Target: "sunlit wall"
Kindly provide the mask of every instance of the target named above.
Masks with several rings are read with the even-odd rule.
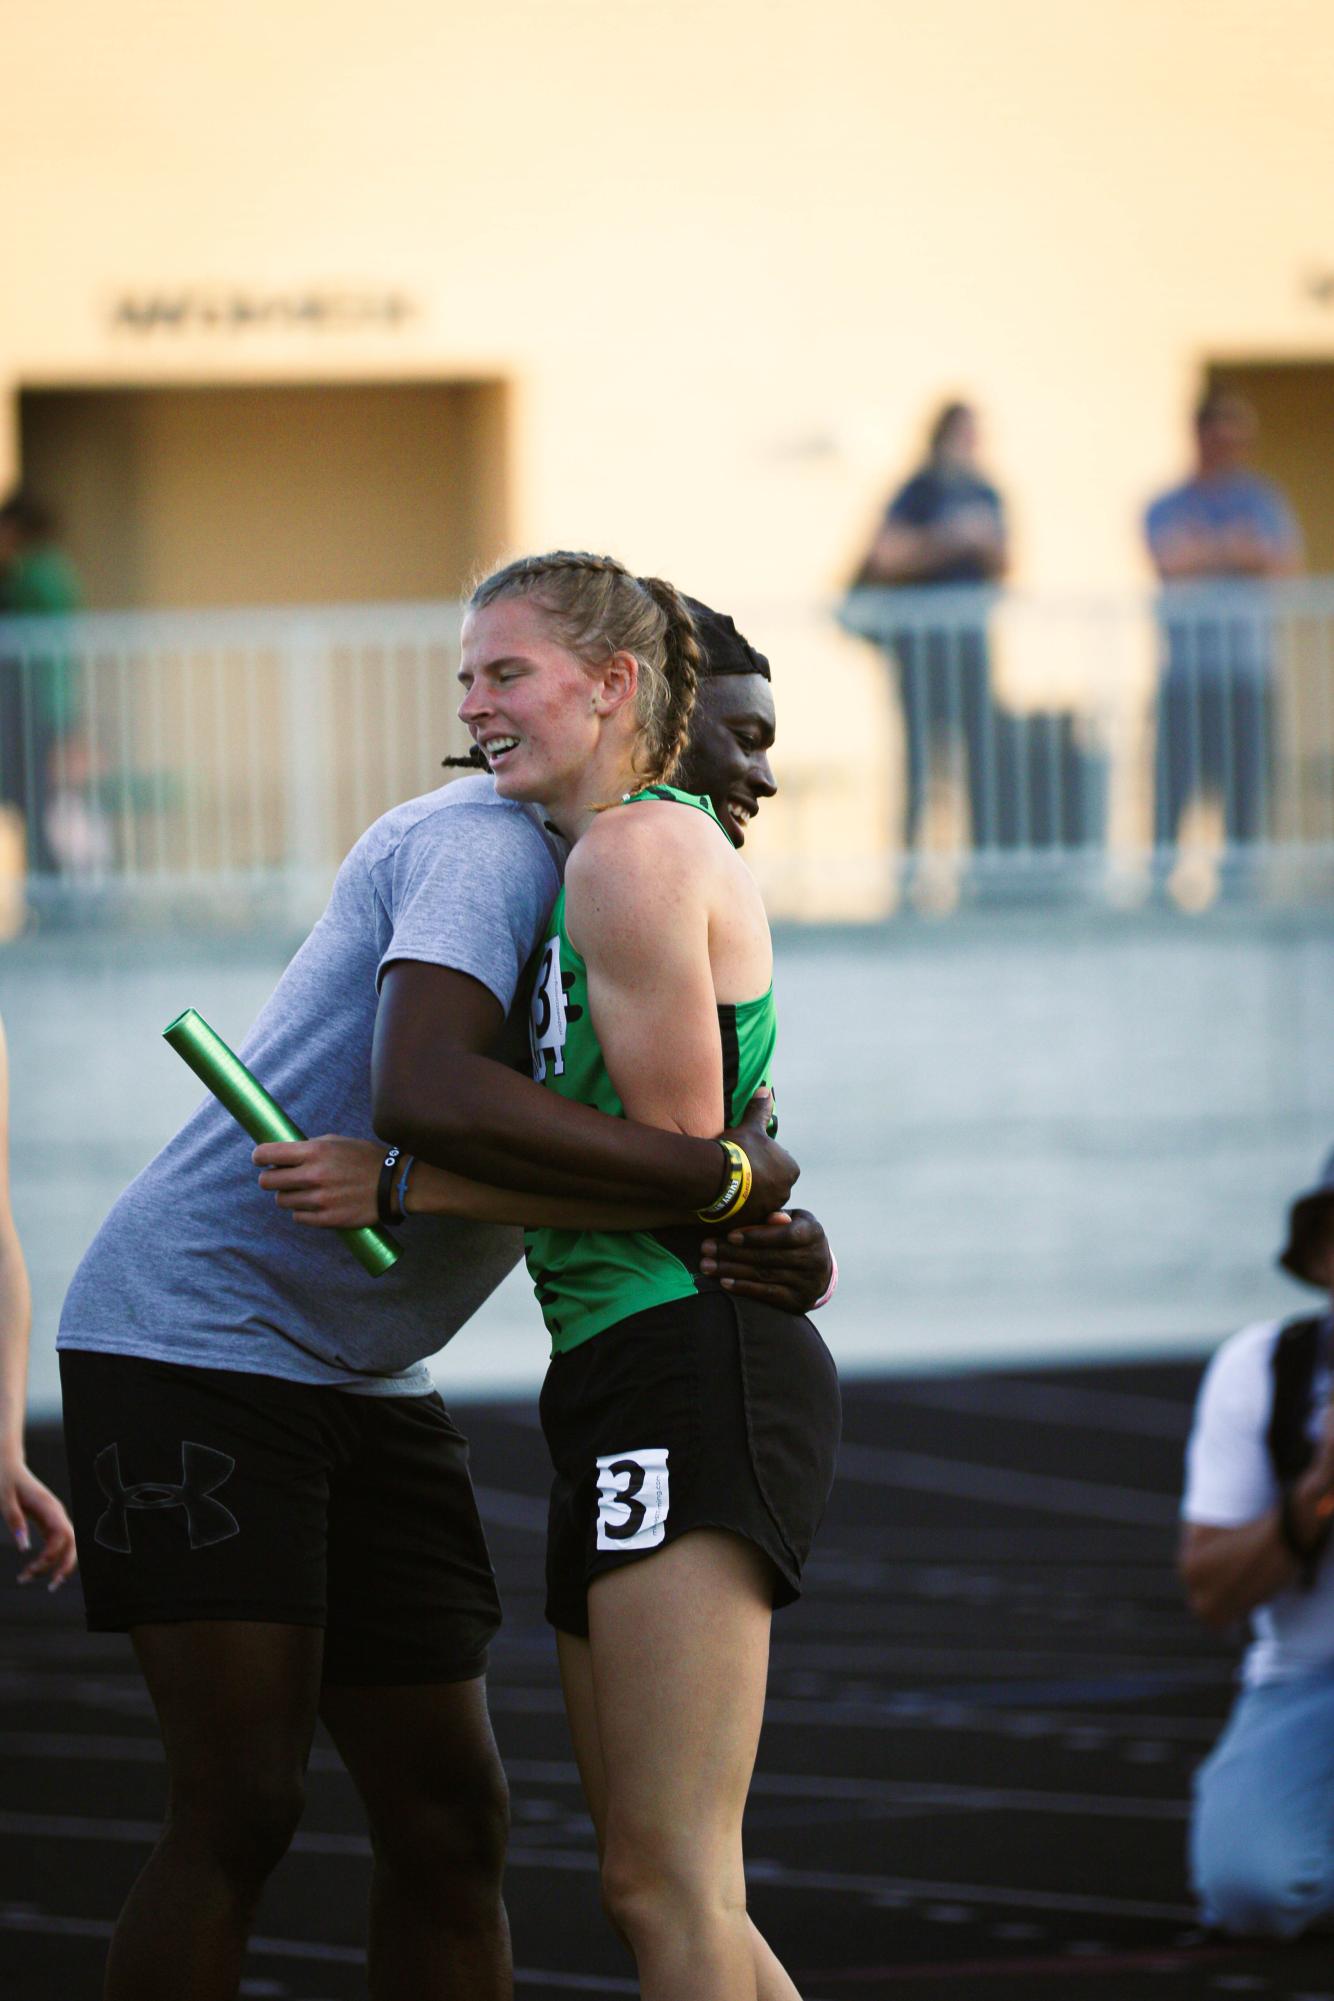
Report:
[[[769,605],[817,605],[845,580],[889,484],[907,470],[936,399],[964,392],[985,412],[987,458],[1011,505],[1018,582],[1051,592],[1130,587],[1146,579],[1137,526],[1144,499],[1183,467],[1189,400],[1209,364],[1316,360],[1334,355],[1334,137],[1325,85],[1334,61],[1334,12],[1320,0],[1114,0],[935,0],[558,0],[386,0],[375,10],[339,0],[205,6],[56,0],[6,22],[5,144],[0,159],[8,275],[0,330],[0,474],[18,469],[20,389],[78,385],[411,380],[503,384],[507,420],[491,444],[511,544],[608,547],[743,612],[763,644]],[[876,843],[888,725],[874,657],[813,619],[778,662],[787,773],[809,793],[832,768]]]

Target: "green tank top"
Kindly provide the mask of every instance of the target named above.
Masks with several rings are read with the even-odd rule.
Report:
[[[525,1232],[527,1264],[555,1354],[572,1349],[635,1312],[718,1287],[698,1271],[699,1244],[709,1232],[704,1226],[678,1226],[650,1233],[540,1229]],[[586,964],[571,943],[565,923],[565,894],[563,888],[553,909],[532,995],[530,1034],[534,1078],[565,1097],[624,1118],[624,1108],[609,1075],[589,1015]],[[764,995],[746,1002],[718,1006],[726,1124],[735,1125],[758,1088],[769,1085],[776,1037],[776,1019],[772,985]],[[704,811],[728,839],[709,799],[658,785],[628,797],[662,799]]]

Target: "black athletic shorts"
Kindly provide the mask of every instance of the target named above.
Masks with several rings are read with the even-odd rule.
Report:
[[[480,1675],[501,1616],[495,1581],[467,1468],[467,1445],[437,1396],[371,1396],[264,1376],[67,1349],[60,1356],[73,1511],[89,1630],[126,1630],[145,1623],[215,1620],[266,1621],[325,1629],[323,1678],[331,1684],[398,1685],[460,1681]]]
[[[588,1585],[600,1573],[646,1555],[691,1530],[708,1527],[733,1531],[756,1545],[774,1564],[776,1607],[800,1596],[801,1574],[832,1485],[842,1419],[835,1363],[810,1320],[719,1291],[646,1309],[552,1360],[541,1392],[540,1416],[555,1471],[549,1514],[546,1617],[559,1630],[586,1636]]]

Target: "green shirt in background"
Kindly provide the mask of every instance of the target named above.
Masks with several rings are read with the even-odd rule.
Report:
[[[71,616],[82,607],[82,594],[76,570],[62,552],[51,543],[23,550],[0,576],[0,615],[22,618]],[[42,721],[58,733],[69,728],[74,718],[73,663],[64,651],[54,649],[48,654],[42,647],[25,646]]]

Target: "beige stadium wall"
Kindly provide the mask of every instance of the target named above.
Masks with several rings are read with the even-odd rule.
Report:
[[[894,733],[877,660],[808,612],[838,591],[888,485],[908,468],[932,404],[963,392],[985,412],[988,459],[1013,508],[1017,582],[1047,591],[1123,590],[1146,580],[1137,522],[1145,498],[1184,464],[1184,411],[1212,359],[1267,364],[1334,357],[1334,128],[1324,87],[1334,61],[1334,13],[1325,0],[933,0],[489,0],[284,0],[282,5],[53,0],[6,23],[6,142],[0,158],[8,279],[0,330],[0,389],[170,383],[484,381],[508,384],[506,511],[513,543],[605,546],[738,610],[776,653],[792,810],[814,852],[879,841]],[[113,322],[115,301],[185,288],[202,295],[395,294],[410,306],[389,324],[130,332]],[[17,418],[10,398],[0,471],[17,468]]]

